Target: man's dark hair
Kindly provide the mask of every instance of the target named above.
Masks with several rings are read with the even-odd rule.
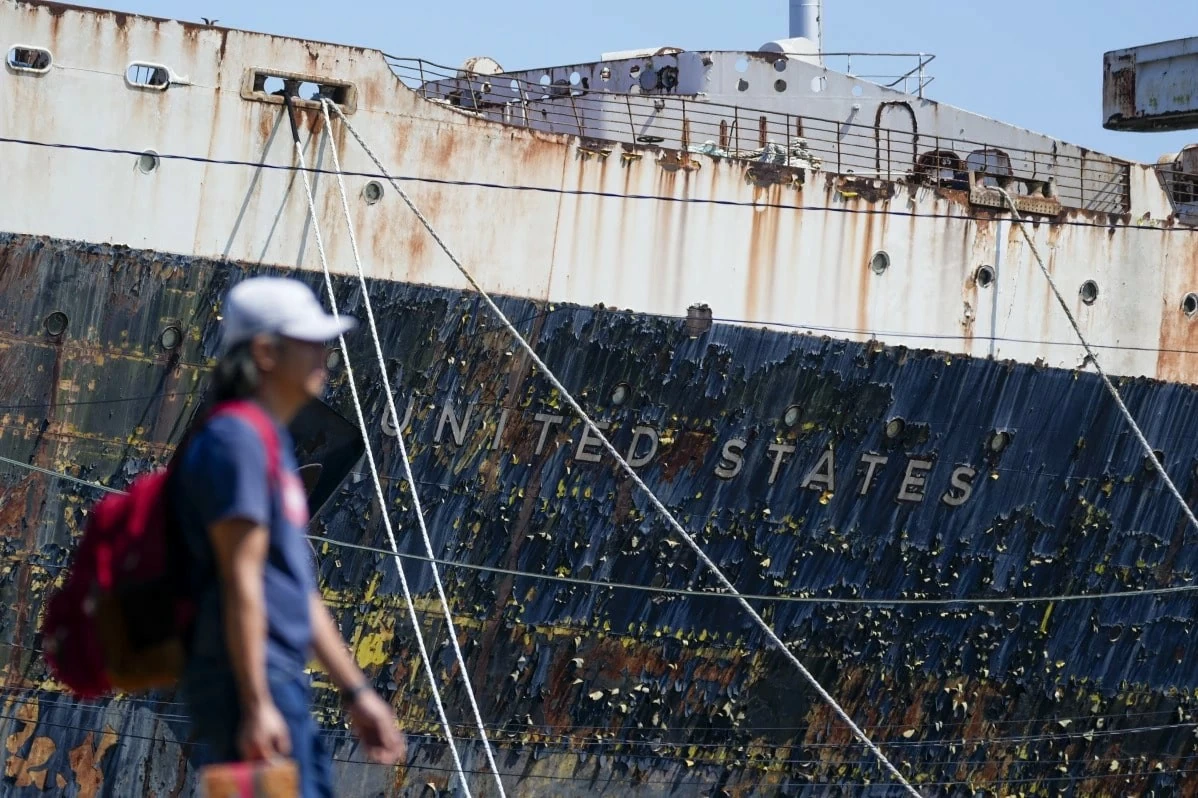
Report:
[[[250,351],[251,341],[246,341],[237,344],[221,357],[215,367],[213,374],[213,390],[215,402],[249,398],[253,395],[260,383],[260,374]]]

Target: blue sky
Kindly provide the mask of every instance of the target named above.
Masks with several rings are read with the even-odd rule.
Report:
[[[1153,162],[1162,154],[1198,141],[1198,130],[1170,134],[1116,133],[1101,129],[1102,55],[1107,50],[1198,34],[1198,4],[1193,0],[1010,0],[994,3],[977,0],[824,0],[826,51],[907,51],[936,53],[930,72],[936,79],[927,92],[932,98],[1118,156]],[[660,0],[643,3],[530,0],[445,0],[435,3],[356,0],[313,2],[306,0],[93,0],[94,5],[179,19],[219,18],[221,25],[378,48],[394,55],[420,57],[454,67],[473,55],[488,55],[511,69],[594,60],[604,51],[666,45],[700,49],[754,49],[766,41],[787,35],[788,0]]]

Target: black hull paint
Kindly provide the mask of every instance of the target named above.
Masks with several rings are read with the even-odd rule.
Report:
[[[692,339],[683,320],[504,299],[500,305],[625,452],[638,424],[658,434],[658,452],[639,472],[745,594],[831,598],[1012,598],[1153,589],[1192,582],[1198,550],[1181,514],[1094,375],[722,325]],[[890,795],[877,766],[730,599],[591,586],[453,567],[443,570],[476,689],[512,795]],[[1046,795],[1190,794],[1197,676],[1192,595],[1174,594],[1096,600],[924,607],[754,601],[757,608],[846,709],[929,795],[1007,794],[1020,789]],[[377,282],[370,287],[401,412],[414,395],[408,441],[438,556],[458,563],[686,590],[707,590],[716,584],[609,460],[588,461],[582,428],[473,295],[422,286]],[[3,235],[0,244],[0,455],[118,486],[167,455],[199,401],[216,339],[218,301],[233,280],[267,270],[105,246]],[[97,491],[2,464],[0,616],[6,699],[0,729],[9,743],[4,794],[186,795],[193,776],[180,759],[188,732],[171,697],[79,706],[53,691],[38,651],[39,608]],[[398,706],[412,737],[410,765],[401,771],[339,761],[341,795],[423,795],[426,783],[445,787],[451,774],[390,556],[317,543],[325,592],[367,671]],[[1188,387],[1134,379],[1119,388],[1188,500],[1196,498],[1194,442],[1198,393]],[[365,331],[350,344],[403,553],[422,555],[394,438],[383,430],[385,401]],[[312,530],[335,541],[387,547],[369,479],[352,476],[333,493]],[[426,563],[408,559],[407,567],[458,736],[469,737],[471,722]],[[327,690],[320,706],[341,760],[358,760]],[[329,404],[352,420],[343,365],[333,373]],[[476,796],[491,793],[478,746],[466,752]],[[357,284],[338,281],[340,309],[363,317]],[[163,351],[158,336],[173,324],[186,334],[180,351]],[[68,315],[67,332],[50,337],[42,321],[55,310]],[[996,431],[1010,435],[1001,454],[988,448]],[[613,407],[612,392],[623,383],[629,398]],[[645,454],[652,433],[642,431],[636,454]]]

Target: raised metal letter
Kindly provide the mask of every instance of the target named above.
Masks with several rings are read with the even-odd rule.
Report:
[[[923,487],[926,483],[926,474],[935,464],[929,460],[912,459],[908,463],[906,473],[897,498],[899,501],[920,503],[924,497]]]

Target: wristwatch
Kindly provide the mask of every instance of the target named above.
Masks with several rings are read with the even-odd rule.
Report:
[[[343,703],[347,705],[352,705],[360,694],[368,688],[368,683],[364,681],[354,686],[341,689],[340,693]]]

